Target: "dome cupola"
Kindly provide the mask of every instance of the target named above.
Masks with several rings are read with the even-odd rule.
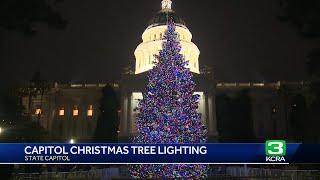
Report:
[[[168,19],[173,20],[177,25],[181,25],[185,26],[185,23],[182,18],[179,17],[172,9],[172,1],[170,0],[163,0],[161,4],[162,8],[149,22],[149,26],[151,26],[166,25],[168,20]]]
[[[148,25],[145,31],[142,35],[143,42],[136,48],[135,53],[136,63],[135,74],[139,74],[147,71],[153,68],[154,64],[154,55],[158,54],[162,47],[162,44],[165,32],[167,28],[168,19],[172,19],[175,23],[177,27],[176,28],[181,45],[181,53],[189,63],[187,67],[192,72],[199,74],[199,58],[200,52],[198,48],[192,41],[192,34],[186,26],[184,21],[172,10],[172,0],[162,0],[161,6],[162,8],[151,20]]]

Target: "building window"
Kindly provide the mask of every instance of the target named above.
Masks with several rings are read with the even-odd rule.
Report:
[[[163,37],[163,34],[161,32],[160,34],[160,39],[164,38]]]
[[[139,58],[138,61],[138,68],[142,67],[141,66],[141,58]]]
[[[155,41],[157,37],[155,33],[154,35],[154,39]]]
[[[60,108],[62,109],[59,109],[59,116],[64,116],[65,115],[65,111],[64,108]]]
[[[35,111],[35,115],[41,115],[42,114],[42,110],[39,108],[38,107]]]
[[[91,105],[90,104],[88,108],[87,115],[88,117],[92,117],[93,115],[93,106]]]
[[[273,106],[275,107],[272,107],[272,112],[273,114],[277,113],[277,107]]]
[[[78,116],[79,115],[79,111],[77,106],[74,106],[73,112],[73,116]]]

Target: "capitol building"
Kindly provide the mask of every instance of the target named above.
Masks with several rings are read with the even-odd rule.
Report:
[[[135,66],[134,70],[125,72],[122,78],[116,83],[110,83],[120,95],[121,109],[119,110],[120,118],[119,137],[121,141],[126,141],[135,134],[136,130],[135,125],[137,112],[135,110],[138,104],[139,99],[143,99],[142,94],[147,83],[147,72],[153,68],[155,59],[154,55],[159,53],[161,48],[168,19],[172,19],[176,24],[176,30],[182,46],[181,54],[189,61],[188,67],[194,76],[194,80],[197,84],[195,93],[200,95],[200,99],[198,112],[202,114],[202,119],[208,127],[209,137],[210,141],[214,142],[219,140],[220,131],[218,125],[224,120],[217,118],[217,110],[216,97],[220,94],[226,94],[231,96],[235,93],[245,89],[249,91],[251,102],[252,111],[251,115],[253,131],[256,138],[262,139],[266,137],[283,137],[290,129],[290,127],[285,119],[285,108],[283,103],[277,92],[284,85],[292,87],[294,89],[298,89],[304,84],[296,83],[277,82],[273,83],[257,82],[217,82],[214,77],[213,72],[205,68],[201,61],[201,56],[199,48],[192,41],[192,33],[182,18],[174,11],[172,1],[170,0],[162,0],[160,11],[156,13],[147,25],[145,30],[142,34],[142,38],[141,42],[137,47],[134,53],[135,57]],[[53,83],[52,88],[45,94],[40,103],[40,95],[32,98],[30,103],[28,97],[22,99],[26,107],[29,103],[32,109],[26,110],[34,113],[34,117],[40,117],[40,123],[53,136],[62,141],[67,141],[72,138],[80,142],[89,142],[94,132],[99,114],[99,101],[101,97],[102,88],[108,83],[92,84],[67,84]]]
[[[133,75],[129,75],[123,78],[121,83],[122,91],[122,110],[123,108],[121,123],[120,134],[121,135],[129,136],[135,133],[135,124],[136,114],[134,111],[138,104],[138,100],[142,98],[142,92],[146,86],[147,72],[153,68],[155,59],[154,55],[158,55],[160,50],[161,50],[164,36],[167,26],[168,19],[172,19],[176,24],[176,30],[181,43],[181,53],[189,63],[187,67],[196,76],[195,80],[198,85],[196,93],[200,95],[200,102],[198,111],[202,114],[202,120],[207,124],[210,136],[217,136],[218,134],[216,126],[216,118],[213,109],[215,109],[213,91],[214,91],[213,87],[214,81],[210,80],[200,73],[199,62],[200,51],[196,45],[192,41],[192,34],[185,24],[185,23],[172,9],[172,0],[163,0],[161,4],[161,10],[153,17],[142,35],[142,41],[135,50],[135,56],[136,60],[135,67],[135,71]]]
[[[172,3],[171,0],[162,0],[162,8],[155,16],[150,22],[148,26],[142,35],[142,42],[136,49],[134,54],[136,58],[135,74],[145,73],[153,67],[154,55],[159,53],[162,48],[162,44],[165,32],[167,28],[167,23],[168,19],[172,19],[176,24],[176,30],[178,34],[178,38],[180,39],[182,48],[181,53],[189,62],[189,68],[191,72],[198,74],[200,73],[199,68],[199,59],[200,51],[196,45],[192,41],[192,34],[186,26],[184,21],[179,17],[176,14],[171,7]]]

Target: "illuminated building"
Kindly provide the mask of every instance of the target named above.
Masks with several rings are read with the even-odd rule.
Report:
[[[196,93],[200,95],[199,109],[198,110],[202,115],[202,119],[208,127],[209,135],[212,139],[216,139],[218,135],[216,118],[214,110],[215,108],[214,85],[214,81],[210,74],[200,73],[199,62],[200,51],[196,45],[192,41],[192,35],[185,23],[176,13],[172,8],[172,0],[163,0],[161,4],[162,9],[152,18],[142,36],[142,43],[139,44],[134,53],[136,58],[135,69],[135,74],[127,74],[122,80],[120,85],[122,93],[121,105],[122,113],[121,112],[120,135],[122,137],[131,137],[136,131],[135,123],[137,112],[134,111],[138,104],[138,100],[142,98],[142,92],[144,89],[147,82],[147,73],[154,65],[155,58],[154,55],[158,54],[160,49],[162,48],[163,37],[166,29],[168,20],[173,20],[177,26],[176,30],[181,43],[181,53],[189,63],[187,67],[194,73],[195,81],[197,85]]]
[[[303,83],[291,83],[285,82],[267,83],[263,82],[255,83],[238,83],[216,82],[212,73],[209,69],[203,68],[199,68],[204,66],[201,62],[200,50],[192,41],[192,35],[185,23],[172,9],[172,4],[171,0],[162,0],[161,9],[150,21],[142,35],[142,41],[137,47],[134,53],[135,57],[135,70],[129,70],[125,72],[119,83],[110,83],[119,94],[121,105],[121,109],[119,110],[120,118],[119,136],[120,140],[127,141],[135,132],[135,117],[137,113],[133,110],[137,107],[138,101],[141,97],[147,82],[147,73],[153,66],[154,56],[161,47],[163,35],[166,28],[167,19],[173,19],[177,26],[177,30],[182,46],[182,53],[189,62],[190,71],[194,73],[194,79],[197,85],[196,92],[201,96],[198,110],[202,115],[202,119],[208,127],[210,140],[215,141],[219,140],[220,131],[219,126],[224,119],[217,118],[216,96],[223,94],[231,96],[237,92],[244,90],[248,90],[251,101],[252,110],[251,115],[254,138],[261,139],[268,137],[280,137],[283,139],[290,130],[291,126],[286,118],[286,112],[287,108],[279,95],[279,89],[284,86],[292,89],[298,91],[303,88]],[[87,84],[85,83],[70,83],[68,84],[52,83],[52,88],[41,97],[40,93],[32,98],[31,104],[28,97],[23,97],[22,101],[26,108],[26,112],[31,112],[33,119],[38,120],[43,127],[47,129],[52,136],[62,142],[67,142],[71,139],[81,142],[85,142],[90,141],[94,132],[99,114],[99,102],[102,90],[106,83]],[[30,103],[31,109],[28,108]]]
[[[151,21],[149,26],[146,29],[142,35],[143,42],[137,47],[134,53],[136,58],[135,69],[135,74],[139,74],[147,71],[151,69],[154,65],[155,58],[154,57],[155,54],[159,54],[159,50],[162,49],[162,44],[164,36],[165,31],[167,28],[167,19],[172,19],[175,21],[177,26],[176,29],[182,46],[181,53],[189,62],[188,68],[190,68],[190,71],[194,73],[200,74],[199,67],[199,58],[200,52],[198,48],[192,41],[192,34],[186,26],[183,20],[177,16],[175,12],[171,8],[171,1],[164,0],[162,3],[162,8]]]

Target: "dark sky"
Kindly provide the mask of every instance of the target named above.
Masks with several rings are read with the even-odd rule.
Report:
[[[29,38],[17,33],[11,33],[0,31],[1,46],[0,55],[1,66],[0,71],[0,84],[29,80],[35,71],[40,70],[45,78],[51,80],[76,82],[81,81],[95,82],[115,80],[119,79],[123,67],[134,63],[134,57],[133,53],[136,47],[141,41],[141,36],[146,27],[148,22],[159,9],[161,0],[67,0],[58,6],[62,15],[69,23],[65,30],[48,29],[44,26],[38,26],[39,32],[36,37]],[[289,80],[294,81],[304,79],[304,67],[305,57],[312,47],[316,46],[316,42],[300,39],[293,28],[279,22],[276,17],[282,13],[277,0],[174,0],[173,8],[186,22],[188,27],[193,34],[193,40],[200,50],[200,66],[208,65],[213,67],[217,79],[223,81],[266,81]]]

